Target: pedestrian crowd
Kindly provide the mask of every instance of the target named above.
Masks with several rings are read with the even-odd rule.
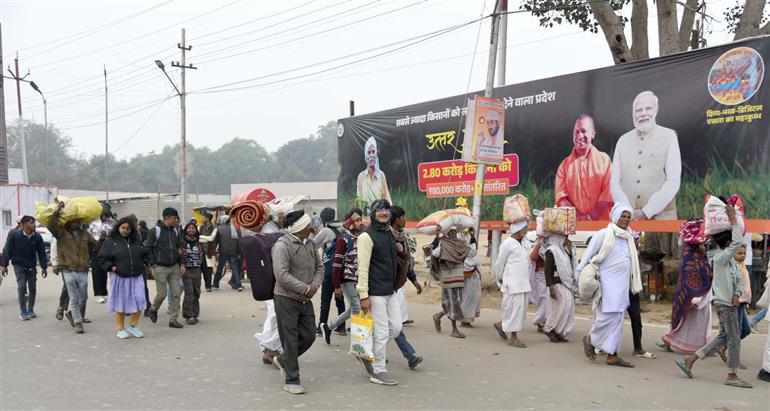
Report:
[[[132,215],[116,220],[107,207],[99,220],[88,225],[76,218],[60,225],[61,204],[48,227],[54,238],[49,262],[41,236],[35,232],[35,217],[21,216],[17,229],[10,233],[2,257],[2,276],[12,264],[16,276],[21,321],[36,318],[35,305],[37,266],[45,279],[49,268],[64,281],[55,318],[68,321],[77,335],[85,332],[89,268],[92,273],[94,298],[116,316],[117,338],[143,338],[139,323],[143,315],[155,324],[167,299],[167,326],[176,329],[199,323],[201,290],[217,290],[228,266],[231,273],[228,284],[234,291],[244,291],[242,280],[248,279],[254,299],[265,303],[268,312],[261,331],[255,334],[262,352],[262,361],[280,370],[286,391],[297,395],[305,392],[301,384],[299,359],[320,336],[327,345],[335,337],[357,338],[357,330],[349,337],[347,324],[369,319],[370,355],[354,355],[369,381],[389,387],[398,383],[388,370],[387,345],[393,339],[411,370],[424,361],[409,341],[403,326],[410,323],[404,291],[408,281],[420,294],[424,290],[415,273],[415,241],[406,232],[407,210],[380,198],[364,210],[352,208],[337,222],[334,209],[324,209],[318,219],[288,203],[269,208],[269,218],[257,231],[247,230],[224,214],[214,226],[212,215],[204,211],[200,225],[195,219],[181,226],[177,210],[167,207],[154,228]],[[634,209],[619,202],[610,210],[610,223],[594,235],[580,260],[567,235],[539,232],[534,241],[529,239],[530,220],[513,223],[492,267],[502,298],[499,320],[492,326],[509,347],[527,349],[519,334],[524,329],[529,303],[537,305],[534,326],[553,344],[567,343],[575,323],[575,305],[579,298],[592,304],[593,322],[589,333],[582,337],[582,350],[590,362],[606,354],[606,365],[630,368],[634,365],[620,356],[626,312],[631,320],[635,358],[652,359],[657,357],[642,348],[641,298],[642,282],[637,247],[640,238],[630,228]],[[704,237],[700,220],[686,221],[681,228],[682,251],[680,274],[672,308],[671,327],[658,346],[662,351],[687,353],[673,362],[690,379],[697,361],[719,355],[727,367],[726,385],[751,389],[750,383],[738,377],[741,342],[762,317],[749,320],[746,307],[751,300],[745,265],[744,223],[732,205],[727,206],[731,229]],[[441,334],[444,317],[451,323],[450,337],[467,338],[460,328],[471,328],[480,314],[482,266],[473,228],[439,225],[427,252],[430,274],[441,286],[441,310],[432,316],[435,331]],[[770,382],[770,341],[768,337],[758,379]],[[719,335],[711,339],[712,305],[719,319]],[[317,322],[313,299],[319,292],[321,308]],[[147,279],[155,279],[155,296],[150,300]],[[767,306],[768,283],[760,302]],[[330,313],[334,301],[337,315]]]

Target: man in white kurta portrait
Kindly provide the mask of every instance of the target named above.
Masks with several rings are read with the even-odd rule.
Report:
[[[659,109],[658,98],[652,91],[645,91],[638,94],[634,100],[632,113],[634,129],[621,136],[615,148],[612,164],[611,193],[615,203],[626,203],[633,206],[633,220],[677,220],[676,195],[680,187],[681,171],[682,167],[677,135],[674,130],[658,125],[656,120]]]

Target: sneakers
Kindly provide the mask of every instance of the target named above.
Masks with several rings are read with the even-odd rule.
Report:
[[[19,316],[20,320],[25,321],[31,320],[29,315],[26,311],[22,311]]]
[[[116,335],[119,339],[127,339],[131,337],[131,336],[124,328],[123,330],[119,330]]]
[[[75,325],[73,317],[71,311],[67,311],[65,314],[66,317],[71,327],[75,327]]]
[[[103,296],[96,296],[94,301],[100,304],[104,304],[106,302],[106,298]]]
[[[83,334],[84,332],[84,330],[83,323],[76,323],[78,324],[74,324],[74,329],[76,334]]]
[[[238,292],[242,292],[244,289],[244,287],[240,286],[236,288],[237,293]],[[301,386],[297,386],[301,389],[303,388]],[[304,393],[304,390],[300,393],[298,394]]]
[[[152,323],[156,323],[158,318],[158,316],[157,311],[153,310],[150,310],[150,319]]]
[[[184,326],[175,319],[169,322],[169,327],[171,328],[175,328],[180,329],[184,327]]]
[[[61,308],[57,308],[56,315],[55,313],[55,318],[60,321],[63,319],[64,315],[64,310]]]
[[[320,324],[321,333],[327,345],[330,345],[331,341],[331,334],[332,332],[330,328],[326,323],[321,323],[323,324]]]
[[[27,314],[29,317],[30,318],[37,318],[37,314],[33,311],[31,310],[27,312]]]
[[[408,365],[411,370],[413,370],[423,361],[423,357],[415,355],[412,355],[408,360]]]
[[[765,371],[764,369],[760,369],[760,370],[757,376],[758,379],[766,382],[770,382],[770,372]]]
[[[361,358],[356,356],[355,359],[359,362],[363,369],[367,377],[371,377],[374,374],[373,367],[370,361],[362,359]]]
[[[143,338],[144,336],[143,332],[136,326],[133,326],[129,325],[126,329],[130,334],[137,338]]]
[[[190,325],[194,325],[195,323],[195,319],[191,317],[191,318],[186,319],[186,324]]]
[[[279,371],[281,375],[284,380],[286,379],[286,372],[283,366],[280,362],[278,354],[272,358],[272,361],[275,366]]]
[[[370,382],[381,385],[394,386],[398,384],[397,380],[392,379],[387,372],[383,372],[375,374],[370,376]]]
[[[304,389],[301,385],[297,384],[285,384],[283,388],[283,390],[288,392],[292,394],[296,394],[298,395],[306,393]]]

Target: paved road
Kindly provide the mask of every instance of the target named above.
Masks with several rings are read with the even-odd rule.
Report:
[[[363,377],[356,363],[346,354],[348,338],[336,337],[328,347],[320,339],[300,361],[306,396],[293,396],[281,391],[282,381],[275,368],[261,364],[257,343],[253,337],[266,313],[248,292],[221,291],[203,294],[201,323],[178,330],[167,328],[164,313],[155,325],[144,319],[140,325],[147,335],[144,339],[117,340],[113,318],[104,306],[89,301],[88,316],[95,322],[87,326],[85,335],[75,335],[69,325],[52,317],[61,283],[57,277],[39,281],[37,312],[42,317],[26,322],[19,321],[14,280],[9,275],[0,289],[0,410],[25,409],[459,409],[633,409],[770,410],[770,385],[756,379],[766,335],[752,335],[743,342],[742,359],[749,369],[743,374],[756,388],[744,390],[722,386],[725,368],[717,358],[698,363],[693,381],[685,378],[673,364],[674,354],[659,353],[656,360],[635,359],[636,369],[623,369],[586,361],[578,341],[591,325],[588,319],[579,319],[569,344],[552,344],[529,325],[521,337],[530,347],[524,350],[506,347],[490,325],[498,318],[497,310],[484,310],[476,329],[469,330],[465,341],[434,332],[429,316],[438,308],[414,303],[410,304],[410,315],[417,323],[405,329],[410,340],[425,360],[418,370],[410,372],[394,344],[390,348],[390,371],[401,383],[395,387],[375,386]],[[644,338],[648,348],[666,331],[662,327],[646,326]],[[630,328],[627,324],[624,354],[630,359]]]

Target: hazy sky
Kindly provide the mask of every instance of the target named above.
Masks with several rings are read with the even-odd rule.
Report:
[[[180,28],[186,28],[188,44],[193,46],[186,59],[199,69],[187,71],[188,143],[216,148],[233,137],[250,138],[273,151],[286,141],[313,133],[317,126],[348,115],[348,100],[355,100],[358,115],[480,89],[484,87],[489,35],[489,18],[441,35],[441,30],[472,21],[491,12],[494,0],[407,0],[377,1],[307,0],[261,1],[250,0],[68,1],[0,1],[4,71],[18,52],[22,71],[38,84],[48,100],[49,121],[72,138],[78,152],[88,155],[104,152],[104,65],[108,72],[111,152],[121,159],[179,142],[179,98],[153,60],[161,59],[179,86],[179,70],[170,64],[179,59]],[[507,84],[607,66],[613,64],[602,35],[582,32],[577,26],[564,25],[550,29],[539,28],[537,19],[525,13],[509,15]],[[42,98],[28,85],[21,84],[24,117],[43,123]],[[5,79],[6,118],[11,121],[17,117],[15,82]],[[723,43],[731,38],[718,20],[707,38],[710,45]],[[650,1],[651,56],[657,55],[655,5]],[[722,10],[734,0],[710,3],[708,14],[722,21]],[[510,0],[509,10],[519,10],[520,0]]]

